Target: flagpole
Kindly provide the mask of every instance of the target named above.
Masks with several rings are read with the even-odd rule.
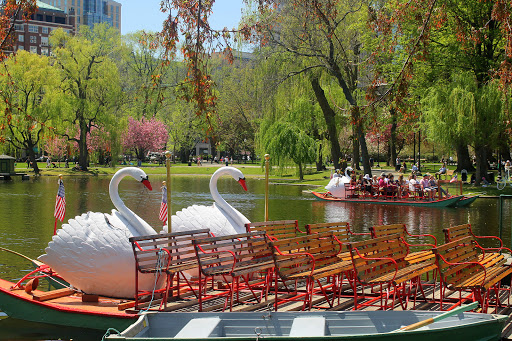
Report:
[[[168,185],[166,186],[167,190],[167,215],[168,233],[172,233],[171,222],[171,186],[170,163],[170,159],[172,154],[170,151],[166,151],[165,154],[166,158],[167,178],[167,183]]]
[[[53,236],[54,235],[56,235],[57,227],[57,223],[58,219],[59,218],[55,217],[54,230]],[[59,174],[59,179],[58,183],[60,187],[60,183],[62,180],[62,176],[63,178],[62,174]]]
[[[269,192],[269,162],[270,156],[269,154],[265,154],[265,202],[265,221],[269,221],[268,218],[268,210]]]

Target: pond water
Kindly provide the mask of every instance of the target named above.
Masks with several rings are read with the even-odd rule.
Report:
[[[298,219],[300,227],[310,223],[348,221],[356,232],[367,232],[370,226],[395,223],[404,223],[415,233],[429,233],[435,235],[439,242],[443,242],[442,228],[470,222],[476,234],[485,235],[499,235],[498,200],[480,198],[468,208],[431,208],[324,202],[318,201],[306,190],[312,189],[306,186],[270,185],[269,220]],[[57,185],[57,177],[40,177],[26,181],[17,180],[0,183],[0,246],[22,253],[35,259],[42,254],[53,233],[54,221],[53,215]],[[65,177],[67,211],[65,220],[88,211],[109,212],[114,208],[108,193],[109,176],[89,176],[85,177]],[[3,317],[0,312],[0,340],[12,340],[68,339],[81,340],[101,339],[102,333],[35,324]],[[160,185],[166,176],[149,176],[154,190],[149,191],[137,181],[127,177],[121,182],[119,192],[126,205],[160,232],[162,224],[158,219],[161,195]],[[219,191],[224,198],[251,221],[264,221],[264,180],[247,178],[248,192],[244,191],[238,183],[229,177],[222,177],[218,183]],[[208,189],[209,177],[201,176],[174,176],[172,182],[172,196],[171,209],[173,213],[192,204],[212,205],[212,199]],[[15,280],[31,269],[30,263],[19,257],[0,251],[0,278]],[[506,246],[510,246],[510,233],[512,201],[505,201],[503,212],[503,239]]]

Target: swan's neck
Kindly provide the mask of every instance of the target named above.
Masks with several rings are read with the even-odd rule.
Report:
[[[211,194],[215,202],[218,207],[225,211],[225,212],[236,224],[240,226],[244,226],[245,224],[251,222],[243,216],[237,211],[229,204],[225,201],[219,193],[217,187],[217,182],[218,178],[224,174],[224,172],[215,172],[211,178],[209,186]]]
[[[129,221],[129,222],[135,229],[140,235],[147,235],[156,234],[156,231],[152,227],[139,217],[127,207],[122,200],[119,195],[118,189],[120,181],[125,177],[129,175],[129,172],[124,172],[120,171],[115,174],[111,180],[109,187],[109,192],[111,200],[114,205],[121,215]]]

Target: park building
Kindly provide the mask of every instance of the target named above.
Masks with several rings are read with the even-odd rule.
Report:
[[[31,16],[30,20],[25,21],[20,14],[14,26],[14,40],[13,48],[16,50],[26,50],[30,52],[50,56],[50,49],[49,38],[51,31],[61,28],[70,34],[74,34],[75,28],[74,17],[69,15],[60,9],[37,0],[38,11]],[[5,51],[9,53],[13,51]]]
[[[111,0],[40,0],[47,4],[60,9],[70,16],[74,17],[75,30],[78,31],[78,28],[82,25],[87,25],[92,28],[95,24],[107,22],[111,26],[121,31],[121,9],[122,5],[119,2]]]

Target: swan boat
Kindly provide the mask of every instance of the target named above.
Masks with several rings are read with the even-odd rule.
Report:
[[[330,192],[326,192],[322,193],[313,191],[312,193],[318,200],[325,201],[337,202],[360,203],[372,204],[391,205],[403,205],[419,207],[456,207],[457,202],[464,198],[462,195],[457,196],[453,196],[446,198],[441,199],[437,199],[433,201],[417,200],[406,199],[404,200],[400,199],[386,198],[388,199],[372,198],[346,197],[345,198],[333,196]],[[466,203],[469,205],[472,201]]]
[[[321,312],[266,312],[196,313],[174,313],[170,312],[152,313],[145,313],[132,325],[121,333],[106,336],[105,340],[194,340],[265,340],[302,340],[306,341],[321,340],[399,340],[430,341],[434,339],[457,341],[499,340],[507,316],[475,313],[461,313],[437,320],[443,312],[423,311],[349,311],[345,312],[323,311]],[[430,320],[434,322],[415,330],[407,331],[398,331],[401,327]]]
[[[135,264],[132,247],[128,239],[133,236],[150,235],[157,233],[151,226],[127,207],[119,196],[118,187],[122,179],[129,176],[142,183],[150,190],[152,189],[145,172],[136,167],[125,167],[116,172],[110,181],[109,190],[110,198],[116,209],[109,214],[97,212],[88,212],[69,220],[52,238],[45,250],[45,254],[39,256],[38,260],[49,266],[74,287],[86,293],[119,298],[130,298],[134,296],[135,290],[135,276],[134,272]],[[162,283],[155,283],[154,275],[145,274],[139,278],[139,287],[150,291]]]

